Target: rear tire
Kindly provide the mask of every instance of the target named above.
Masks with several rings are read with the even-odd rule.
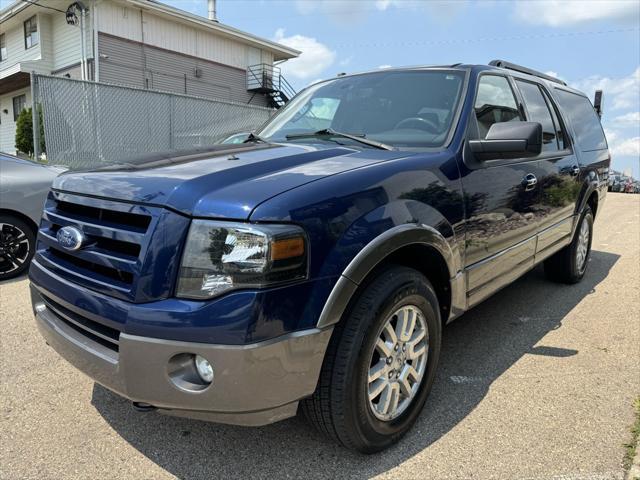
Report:
[[[378,272],[372,280],[362,287],[359,295],[335,329],[326,353],[317,388],[313,396],[303,401],[301,405],[304,415],[319,431],[348,448],[364,453],[372,453],[385,449],[398,441],[413,425],[421,412],[434,381],[440,350],[442,328],[437,297],[427,278],[418,271],[403,266],[390,266]],[[392,342],[387,335],[394,336],[397,332],[403,332]],[[411,369],[420,374],[415,376]]]
[[[17,277],[26,271],[33,256],[35,249],[35,233],[32,227],[18,217],[12,215],[2,214],[0,217],[0,281]]]
[[[591,209],[587,205],[581,215],[572,242],[567,246],[549,258],[544,263],[544,269],[546,277],[550,280],[568,284],[573,284],[578,282],[583,278],[587,268],[590,256],[593,230],[593,215]]]

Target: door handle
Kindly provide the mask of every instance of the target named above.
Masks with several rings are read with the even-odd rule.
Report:
[[[525,191],[530,191],[534,189],[536,187],[537,183],[537,179],[535,175],[530,173],[524,177],[522,181],[522,185],[525,187]]]

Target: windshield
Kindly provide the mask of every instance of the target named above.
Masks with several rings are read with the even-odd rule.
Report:
[[[463,71],[425,70],[385,71],[340,78],[314,85],[301,92],[259,132],[260,137],[276,142],[308,142],[309,138],[295,137],[299,134],[317,132],[325,129],[362,137],[396,147],[438,147],[443,145],[447,138],[459,103],[465,75]],[[352,140],[321,135],[313,141],[336,141],[352,144]]]

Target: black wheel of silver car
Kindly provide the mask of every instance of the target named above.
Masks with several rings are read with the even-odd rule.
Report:
[[[27,269],[34,252],[35,240],[35,235],[33,230],[30,226],[20,219],[16,217],[8,215],[0,215],[0,280],[10,279],[20,275]]]
[[[326,355],[318,386],[313,396],[303,402],[302,407],[306,416],[319,430],[347,447],[365,453],[380,451],[398,441],[411,427],[422,410],[434,380],[440,350],[441,328],[438,301],[433,289],[426,277],[416,270],[399,266],[392,266],[382,270],[365,286],[342,320],[336,327]]]
[[[555,254],[544,262],[544,268],[546,276],[551,280],[571,284],[579,282],[583,277],[586,271],[591,251],[593,228],[593,214],[590,208],[586,207],[580,217],[572,242],[566,247]]]

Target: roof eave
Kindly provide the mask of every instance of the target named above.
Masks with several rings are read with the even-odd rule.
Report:
[[[30,6],[31,4],[27,2],[23,2],[22,0],[17,0],[13,2],[13,3],[2,9],[0,9],[0,23],[2,23],[9,18],[13,16],[24,9]]]

